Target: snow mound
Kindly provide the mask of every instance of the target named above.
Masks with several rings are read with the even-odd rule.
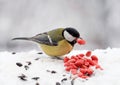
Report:
[[[13,52],[0,52],[0,85],[71,85],[71,74],[66,72],[64,66],[63,60],[54,59],[50,57],[49,57],[42,53],[35,50],[28,52],[21,52],[17,53]],[[74,84],[75,85],[79,85],[77,84],[84,85],[120,85],[120,80],[119,82],[120,76],[120,67],[119,69],[120,63],[120,48],[112,48],[114,49],[109,48],[105,50],[103,50],[97,49],[91,52],[99,58],[99,63],[102,67],[105,70],[95,70],[94,75],[93,75],[88,79],[83,79],[79,78],[75,79]],[[79,53],[84,53],[88,50],[73,50],[69,55],[75,55]]]

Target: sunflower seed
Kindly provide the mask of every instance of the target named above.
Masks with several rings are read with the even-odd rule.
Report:
[[[62,82],[67,81],[67,78],[64,78],[60,81]]]
[[[56,85],[62,85],[58,82],[56,82]]]
[[[30,68],[26,65],[24,66],[25,70],[28,70]]]
[[[17,66],[22,67],[23,65],[22,64],[18,62],[19,63],[16,63]]]
[[[24,81],[27,81],[26,77],[27,79],[27,76],[23,74],[20,76],[17,77]]]
[[[41,78],[39,77],[33,77],[32,79],[37,81],[37,80]]]

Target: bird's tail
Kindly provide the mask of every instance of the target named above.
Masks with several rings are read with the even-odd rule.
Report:
[[[31,40],[31,38],[23,37],[20,37],[16,38],[11,39],[13,40]]]
[[[14,38],[11,40],[24,40],[33,41],[39,43],[41,43],[39,40],[33,37],[17,37],[19,38]]]

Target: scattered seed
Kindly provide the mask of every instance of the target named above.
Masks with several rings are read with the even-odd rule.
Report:
[[[33,77],[32,79],[37,81],[37,80],[41,78],[39,77]]]
[[[46,70],[48,72],[52,72],[50,70]]]
[[[52,70],[53,71],[47,70],[45,71],[50,72],[53,74],[58,73],[56,71]]]
[[[24,66],[25,70],[28,70],[30,68],[26,65]]]
[[[27,65],[29,65],[33,64],[29,61],[25,62],[29,64]]]
[[[37,54],[44,54],[42,52],[38,52]]]
[[[37,58],[34,60],[39,60],[41,58]]]
[[[23,74],[20,76],[17,77],[24,81],[27,81],[26,77],[28,77],[24,74]]]
[[[56,85],[62,85],[58,82],[56,82]]]
[[[22,67],[23,65],[22,64],[18,62],[19,63],[16,63],[17,66]]]
[[[13,55],[17,53],[16,52],[12,52]]]
[[[67,78],[64,78],[60,81],[62,82],[67,81]]]
[[[53,74],[57,73],[57,72],[53,70],[53,71],[50,72]]]
[[[63,74],[63,77],[67,75]]]
[[[40,85],[38,82],[34,85]]]

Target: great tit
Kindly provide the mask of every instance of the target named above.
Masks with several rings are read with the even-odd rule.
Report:
[[[40,45],[42,49],[47,55],[57,57],[67,54],[71,51],[76,43],[76,39],[80,38],[80,34],[79,33],[76,29],[71,27],[66,27],[68,28],[60,28],[52,30],[47,32],[41,33],[37,35],[32,37],[27,37],[29,38],[25,37],[14,38],[11,40],[27,40],[36,42]]]

